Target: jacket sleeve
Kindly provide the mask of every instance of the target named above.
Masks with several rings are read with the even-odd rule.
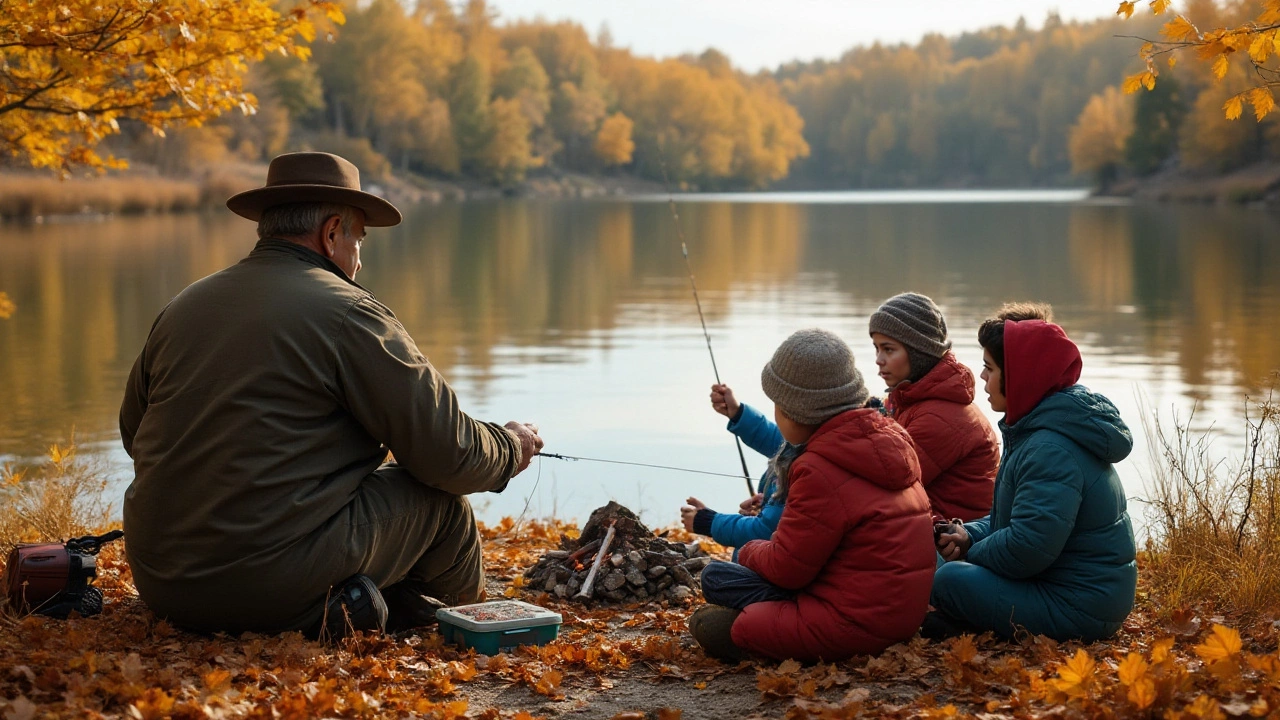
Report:
[[[812,583],[841,542],[846,532],[846,510],[838,503],[834,503],[830,493],[819,492],[824,485],[811,476],[812,470],[803,465],[793,465],[790,490],[778,525],[770,540],[751,541],[740,548],[738,562],[771,583],[786,589],[799,590]]]
[[[457,495],[486,491],[502,491],[519,466],[522,450],[515,435],[497,424],[480,422],[464,414],[452,389],[423,355],[405,329],[388,309],[370,298],[353,305],[336,337],[338,392],[353,415],[370,434],[392,452],[396,460],[424,484]]]
[[[772,458],[783,445],[784,440],[776,424],[752,406],[743,403],[738,417],[728,423],[727,429],[738,437],[750,448],[764,456]]]
[[[952,467],[960,460],[964,453],[963,435],[946,420],[934,413],[923,413],[912,420],[906,428],[920,462],[922,484],[927,487],[942,473]]]
[[[768,540],[773,534],[784,511],[783,502],[765,502],[758,515],[749,516],[733,513],[717,513],[712,521],[711,536],[715,542],[728,547],[740,547],[753,540]]]
[[[1045,443],[1030,449],[1019,472],[1008,525],[992,532],[972,545],[967,556],[968,562],[985,567],[1005,577],[1016,579],[1030,578],[1044,571],[1057,559],[1072,532],[1081,502],[1083,486],[1083,474],[1077,462],[1067,450],[1054,443]]]
[[[119,425],[122,443],[127,454],[132,457],[133,442],[148,406],[148,377],[145,360],[145,346],[135,361],[128,377],[119,416]]]
[[[986,538],[991,533],[990,526],[991,522],[990,515],[974,521],[964,523],[964,527],[969,535],[971,547],[978,542]]]

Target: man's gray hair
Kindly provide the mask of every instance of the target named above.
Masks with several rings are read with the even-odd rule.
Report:
[[[343,233],[350,234],[360,211],[351,205],[332,203],[294,203],[268,207],[262,213],[258,223],[257,232],[260,239],[271,237],[288,239],[307,235],[318,229],[327,218],[336,215],[340,216]]]

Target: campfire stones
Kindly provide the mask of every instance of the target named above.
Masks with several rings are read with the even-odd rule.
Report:
[[[655,535],[628,509],[613,502],[592,513],[577,541],[563,540],[561,549],[546,552],[536,565],[525,571],[529,586],[541,589],[560,598],[614,602],[675,600],[680,601],[691,599],[699,588],[698,575],[711,560],[697,543],[686,544],[667,541]],[[615,532],[586,599],[579,595],[611,524]]]

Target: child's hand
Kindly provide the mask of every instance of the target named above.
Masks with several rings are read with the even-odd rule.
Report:
[[[740,514],[746,516],[751,516],[758,515],[763,504],[763,493],[757,493],[740,504]]]
[[[936,534],[936,547],[940,555],[948,562],[964,559],[971,544],[971,540],[962,522],[954,521]]]
[[[711,386],[710,398],[712,406],[715,411],[731,419],[736,417],[740,408],[740,404],[735,398],[732,389],[728,386],[724,384],[715,384]]]
[[[685,529],[690,532],[694,532],[694,519],[698,511],[706,507],[702,502],[692,496],[686,499],[687,504],[681,508],[681,513],[682,523]]]

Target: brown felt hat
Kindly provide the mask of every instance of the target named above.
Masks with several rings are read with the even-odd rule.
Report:
[[[278,205],[313,202],[345,204],[358,208],[365,213],[365,225],[371,227],[385,227],[397,225],[402,221],[402,214],[393,204],[375,195],[362,191],[357,167],[344,158],[329,153],[317,152],[299,152],[279,155],[270,162],[266,186],[236,194],[227,200],[227,207],[238,215],[253,221],[259,221],[264,209]]]

